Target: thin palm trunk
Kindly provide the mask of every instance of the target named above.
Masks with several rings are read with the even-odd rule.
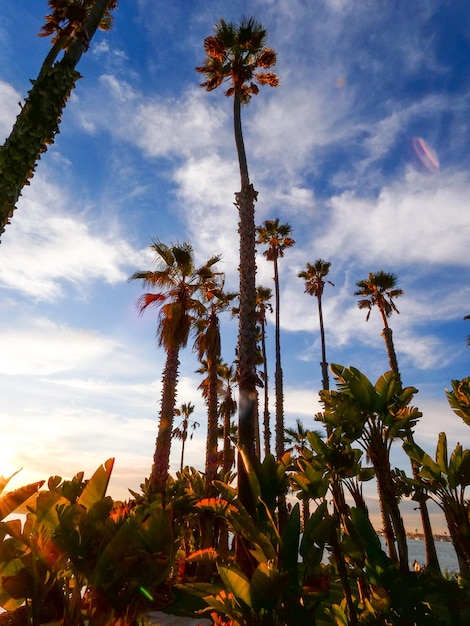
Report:
[[[217,478],[218,458],[218,386],[217,361],[208,357],[208,364],[209,386],[207,402],[208,408],[208,421],[207,432],[206,455],[206,494],[208,497],[214,494],[213,481]]]
[[[322,299],[320,294],[317,299],[318,301],[319,324],[320,328],[321,350],[322,356],[321,366],[322,374],[322,388],[325,390],[329,390],[329,385],[328,364],[326,360],[326,344],[325,337],[323,316],[322,305]]]
[[[269,401],[269,390],[266,345],[266,327],[264,315],[261,322],[261,347],[263,363],[264,393],[263,418],[263,429],[264,451],[265,456],[270,454],[270,441],[271,437],[270,424]]]
[[[183,431],[181,439],[182,439],[182,444],[180,462],[180,472],[184,471],[183,470],[184,464],[184,458],[185,446],[187,435],[187,426],[188,424],[186,418],[184,421],[183,427]]]
[[[150,489],[151,493],[160,494],[163,500],[165,500],[166,483],[168,478],[169,472],[171,444],[171,436],[173,428],[174,410],[176,400],[176,396],[179,362],[179,347],[168,347],[163,379],[163,384],[159,425],[153,463],[149,481]]]
[[[405,573],[409,571],[408,556],[408,550],[406,538],[406,533],[402,517],[399,510],[395,488],[393,483],[391,470],[387,452],[384,448],[381,438],[381,433],[378,433],[377,437],[381,442],[377,445],[372,445],[369,449],[370,458],[375,470],[380,501],[384,514],[383,516],[387,541],[390,557],[398,563],[401,570]],[[395,540],[398,553],[398,561],[393,545]],[[387,520],[392,524],[390,526]]]
[[[426,565],[440,572],[440,568],[428,509],[427,502],[423,499],[418,503],[422,525],[424,538],[426,558]],[[392,329],[388,325],[386,316],[384,311],[381,311],[384,327],[382,333],[385,341],[390,367],[395,374],[401,386],[401,376],[398,367],[398,363],[396,353],[394,346]],[[414,460],[410,458],[412,473],[415,480],[418,478],[419,468]],[[413,435],[411,429],[408,432],[407,440],[413,442]]]
[[[275,303],[275,357],[276,361],[275,372],[276,415],[276,454],[278,461],[282,458],[285,449],[284,442],[284,420],[283,397],[283,376],[281,362],[280,335],[280,301],[279,278],[277,256],[273,258],[274,267]]]

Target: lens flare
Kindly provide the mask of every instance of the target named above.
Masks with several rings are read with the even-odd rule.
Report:
[[[415,154],[425,169],[430,172],[435,172],[440,168],[440,164],[435,151],[420,137],[414,137],[411,141],[412,146]]]
[[[152,596],[144,587],[140,586],[140,591],[145,598],[150,601],[154,601],[154,599]]]

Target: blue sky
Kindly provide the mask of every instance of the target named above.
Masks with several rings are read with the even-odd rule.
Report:
[[[319,410],[317,391],[321,387],[320,350],[315,300],[306,294],[297,272],[319,257],[330,261],[333,286],[325,288],[324,303],[328,361],[358,367],[374,381],[388,368],[379,315],[374,311],[367,323],[354,295],[356,281],[378,270],[395,273],[404,294],[391,321],[403,382],[418,388],[415,404],[424,412],[415,439],[433,453],[439,431],[446,430],[451,448],[459,441],[468,447],[468,428],[449,410],[444,392],[452,380],[469,375],[470,350],[465,346],[470,323],[462,320],[470,311],[470,216],[470,98],[469,11],[465,0],[403,3],[342,0],[238,0],[227,4],[220,1],[120,1],[111,33],[98,33],[79,65],[82,77],[68,103],[56,142],[41,159],[32,183],[24,192],[0,246],[1,474],[23,468],[12,486],[57,474],[68,477],[83,469],[88,475],[109,456],[117,457],[110,495],[126,498],[128,487],[137,490],[150,468],[154,448],[164,354],[155,341],[156,316],[150,311],[139,318],[135,306],[142,287],[126,280],[135,270],[151,268],[148,246],[154,237],[166,243],[190,241],[198,264],[221,252],[228,289],[237,289],[238,241],[234,195],[240,184],[232,129],[231,104],[220,92],[205,93],[193,68],[204,60],[203,41],[220,17],[232,21],[251,14],[269,30],[269,44],[278,52],[279,88],[264,87],[242,114],[251,179],[259,193],[256,222],[277,218],[291,225],[296,245],[287,251],[281,263],[281,313],[286,425],[293,426],[297,417],[314,429],[313,415]],[[0,134],[8,136],[22,101],[51,44],[38,35],[48,3],[3,0],[0,10]],[[183,354],[178,401],[196,404],[195,418],[202,424],[187,449],[186,462],[203,469],[205,409],[199,394],[196,357],[189,347]],[[233,360],[237,325],[228,315],[222,320],[225,361]],[[272,267],[259,255],[258,283],[272,286]],[[403,505],[408,526],[415,527],[411,503]],[[392,460],[407,469],[407,462],[397,446]],[[180,447],[175,441],[172,470],[178,467]],[[267,340],[273,343],[273,327],[270,323]],[[271,381],[274,360],[270,349]]]

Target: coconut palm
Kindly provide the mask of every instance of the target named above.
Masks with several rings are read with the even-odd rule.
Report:
[[[12,216],[23,187],[33,176],[37,161],[54,139],[59,130],[62,112],[80,74],[75,68],[89,45],[97,29],[108,30],[111,25],[111,11],[117,7],[117,0],[85,0],[79,3],[68,0],[49,0],[50,14],[46,16],[46,23],[41,30],[41,36],[52,35],[52,48],[44,61],[38,76],[23,105],[9,136],[0,150],[0,237]],[[63,59],[56,62],[57,56],[63,51]]]
[[[263,382],[264,392],[263,415],[263,429],[264,455],[270,454],[270,442],[271,436],[270,425],[268,376],[267,365],[266,340],[266,311],[272,312],[273,310],[270,301],[272,297],[272,289],[259,286],[257,288],[257,320],[259,325],[260,335],[260,340],[263,370],[261,375]]]
[[[323,316],[322,299],[325,283],[335,286],[330,280],[326,279],[330,269],[331,263],[318,258],[313,264],[309,263],[306,264],[306,269],[298,273],[298,277],[304,279],[305,283],[305,293],[317,297],[322,358],[321,364],[322,376],[322,387],[325,391],[329,389],[329,385],[328,364],[326,358],[326,346],[325,337]]]
[[[150,247],[155,256],[155,269],[135,272],[128,280],[141,280],[144,286],[158,289],[158,293],[145,293],[138,299],[138,309],[141,314],[150,306],[158,307],[159,311],[157,332],[158,344],[166,349],[166,360],[164,369],[159,424],[153,463],[149,483],[150,493],[159,494],[164,498],[166,481],[168,477],[172,433],[176,398],[180,349],[185,347],[195,320],[203,313],[204,307],[197,297],[201,285],[201,281],[219,260],[217,256],[213,257],[199,269],[195,267],[192,247],[189,243],[166,245],[155,239]]]
[[[183,403],[179,409],[174,409],[175,416],[183,416],[183,419],[179,426],[175,427],[172,432],[172,437],[181,440],[182,444],[180,463],[180,471],[183,472],[185,446],[188,435],[188,430],[190,427],[193,431],[201,425],[197,421],[188,419],[194,411],[195,407],[191,402],[188,403]],[[193,436],[192,432],[189,437],[191,441]]]
[[[263,254],[268,260],[273,262],[274,272],[275,302],[275,384],[276,406],[276,455],[279,461],[284,453],[284,420],[283,375],[281,363],[280,332],[280,293],[278,259],[284,256],[284,251],[295,244],[295,240],[290,236],[292,231],[289,224],[279,224],[279,218],[272,220],[266,220],[263,224],[256,229],[257,236],[256,243],[265,245],[267,247]]]
[[[384,338],[390,366],[401,386],[401,376],[399,371],[397,359],[393,341],[392,330],[389,326],[388,319],[394,312],[399,313],[393,300],[404,293],[402,289],[396,288],[397,277],[393,274],[380,271],[374,274],[369,272],[369,279],[361,280],[356,283],[359,288],[354,294],[364,298],[358,302],[359,308],[364,308],[368,310],[366,321],[368,320],[373,307],[377,306],[381,315],[384,327],[382,333]],[[424,496],[419,501],[419,506],[426,549],[426,559],[427,565],[439,570],[439,565],[428,509]],[[411,457],[412,472],[416,479],[418,468]],[[406,438],[407,442],[413,442],[413,435],[411,429],[408,429]]]
[[[235,195],[239,216],[240,256],[240,302],[238,356],[239,412],[239,443],[248,455],[254,456],[254,433],[256,402],[256,285],[255,280],[256,268],[254,204],[258,195],[250,181],[241,123],[241,105],[249,103],[252,97],[260,91],[257,84],[275,86],[280,82],[274,73],[264,71],[276,64],[276,53],[266,46],[267,32],[254,18],[242,18],[238,24],[221,20],[215,27],[215,34],[206,38],[204,44],[206,55],[202,65],[195,69],[207,79],[200,85],[210,92],[228,81],[229,85],[224,95],[233,98],[234,131],[241,181],[241,191]],[[248,480],[243,463],[239,463],[239,496],[250,512],[254,513],[255,503],[251,496]]]
[[[389,273],[382,271],[375,273],[369,273],[368,279],[361,280],[357,281],[356,285],[359,289],[353,294],[363,298],[358,302],[359,309],[367,309],[366,321],[368,321],[373,307],[377,307],[381,315],[383,323],[383,329],[382,334],[385,341],[390,367],[401,383],[396,354],[393,342],[392,331],[388,323],[388,318],[395,312],[400,314],[394,302],[394,299],[403,295],[403,290],[396,288],[397,277],[393,273]]]

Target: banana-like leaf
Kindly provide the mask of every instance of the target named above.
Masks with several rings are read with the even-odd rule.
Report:
[[[43,480],[20,488],[7,494],[0,498],[0,520],[4,519],[4,518],[17,510],[19,506],[25,502],[39,490],[45,482]]]
[[[8,477],[0,476],[0,493],[2,493],[9,481],[21,471],[21,470],[22,469],[18,470]]]
[[[114,464],[114,458],[110,458],[101,466],[97,469],[86,485],[78,500],[78,504],[82,505],[87,509],[89,509],[99,500],[105,497]]]
[[[250,589],[250,582],[247,576],[238,568],[234,566],[227,567],[229,566],[220,565],[218,568],[219,573],[223,582],[226,587],[235,597],[238,601],[242,601],[250,608],[252,608],[252,603]]]

